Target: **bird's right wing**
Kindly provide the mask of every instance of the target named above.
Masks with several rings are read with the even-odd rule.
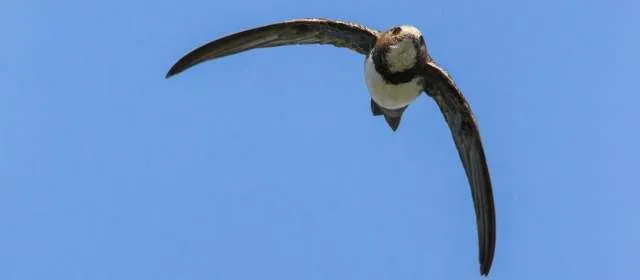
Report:
[[[481,267],[481,275],[487,275],[493,262],[496,238],[496,230],[495,211],[492,187],[489,171],[477,124],[468,103],[449,75],[433,61],[428,61],[424,70],[425,90],[437,103],[449,127],[451,132],[470,185],[476,216],[479,246],[479,259]]]
[[[350,49],[365,55],[373,48],[378,37],[378,31],[353,23],[315,18],[308,19],[297,19],[258,27],[229,35],[210,42],[190,52],[181,58],[169,71],[166,76],[167,78],[183,71],[195,65],[205,61],[230,55],[256,48],[266,48],[286,45],[307,44],[329,44]]]

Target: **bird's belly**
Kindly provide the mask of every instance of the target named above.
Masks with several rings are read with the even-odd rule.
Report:
[[[376,71],[373,62],[369,57],[365,63],[365,79],[370,95],[375,102],[382,107],[388,109],[396,109],[404,107],[413,102],[422,90],[420,79],[417,77],[409,82],[395,85],[386,83],[382,76]]]

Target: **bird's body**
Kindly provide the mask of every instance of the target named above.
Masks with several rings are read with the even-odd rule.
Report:
[[[392,110],[402,108],[409,105],[411,103],[418,97],[423,88],[421,79],[420,77],[416,77],[406,83],[394,84],[386,82],[382,75],[376,71],[374,62],[371,56],[368,56],[365,61],[365,80],[367,87],[372,99],[380,106],[383,108]]]
[[[190,52],[179,60],[167,73],[167,78],[202,62],[234,54],[256,48],[263,48],[299,44],[329,44],[350,49],[364,55],[364,79],[370,95],[371,112],[375,116],[383,115],[390,128],[395,131],[399,125],[404,111],[422,92],[426,92],[438,105],[450,129],[470,185],[477,221],[481,275],[488,275],[493,260],[495,245],[495,213],[490,176],[476,121],[466,100],[447,72],[433,61],[429,54],[422,34],[416,27],[407,25],[397,26],[385,31],[378,31],[356,24],[347,22],[315,18],[313,19],[299,19],[267,25],[232,34],[210,42]]]

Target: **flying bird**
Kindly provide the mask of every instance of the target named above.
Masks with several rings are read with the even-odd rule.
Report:
[[[373,116],[383,116],[390,128],[394,131],[398,129],[403,113],[422,91],[432,98],[438,105],[449,127],[469,182],[475,210],[479,245],[480,274],[484,276],[488,275],[494,258],[496,231],[495,212],[491,181],[477,123],[473,114],[465,98],[448,73],[432,59],[428,52],[424,37],[416,27],[409,25],[396,26],[384,31],[375,30],[355,23],[318,18],[293,19],[292,20],[265,25],[235,33],[210,42],[188,53],[176,62],[166,74],[168,78],[202,62],[235,54],[253,49],[292,45],[315,44],[327,44],[350,49],[365,56],[364,65],[364,74],[366,85],[370,94],[370,105]]]

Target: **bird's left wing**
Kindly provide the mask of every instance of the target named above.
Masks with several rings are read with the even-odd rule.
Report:
[[[256,48],[266,48],[286,45],[305,44],[331,44],[335,46],[348,48],[366,56],[377,40],[378,31],[354,23],[316,18],[308,19],[297,19],[258,27],[229,35],[210,42],[190,52],[180,59],[169,71],[166,76],[167,78],[183,71],[195,65],[205,61],[230,55]]]
[[[473,199],[476,217],[479,243],[479,256],[481,275],[487,275],[491,267],[495,249],[496,231],[495,212],[491,181],[478,127],[468,103],[449,75],[433,61],[428,61],[425,67],[423,75],[425,79],[424,84],[424,89],[437,103],[450,129],[469,182]]]

